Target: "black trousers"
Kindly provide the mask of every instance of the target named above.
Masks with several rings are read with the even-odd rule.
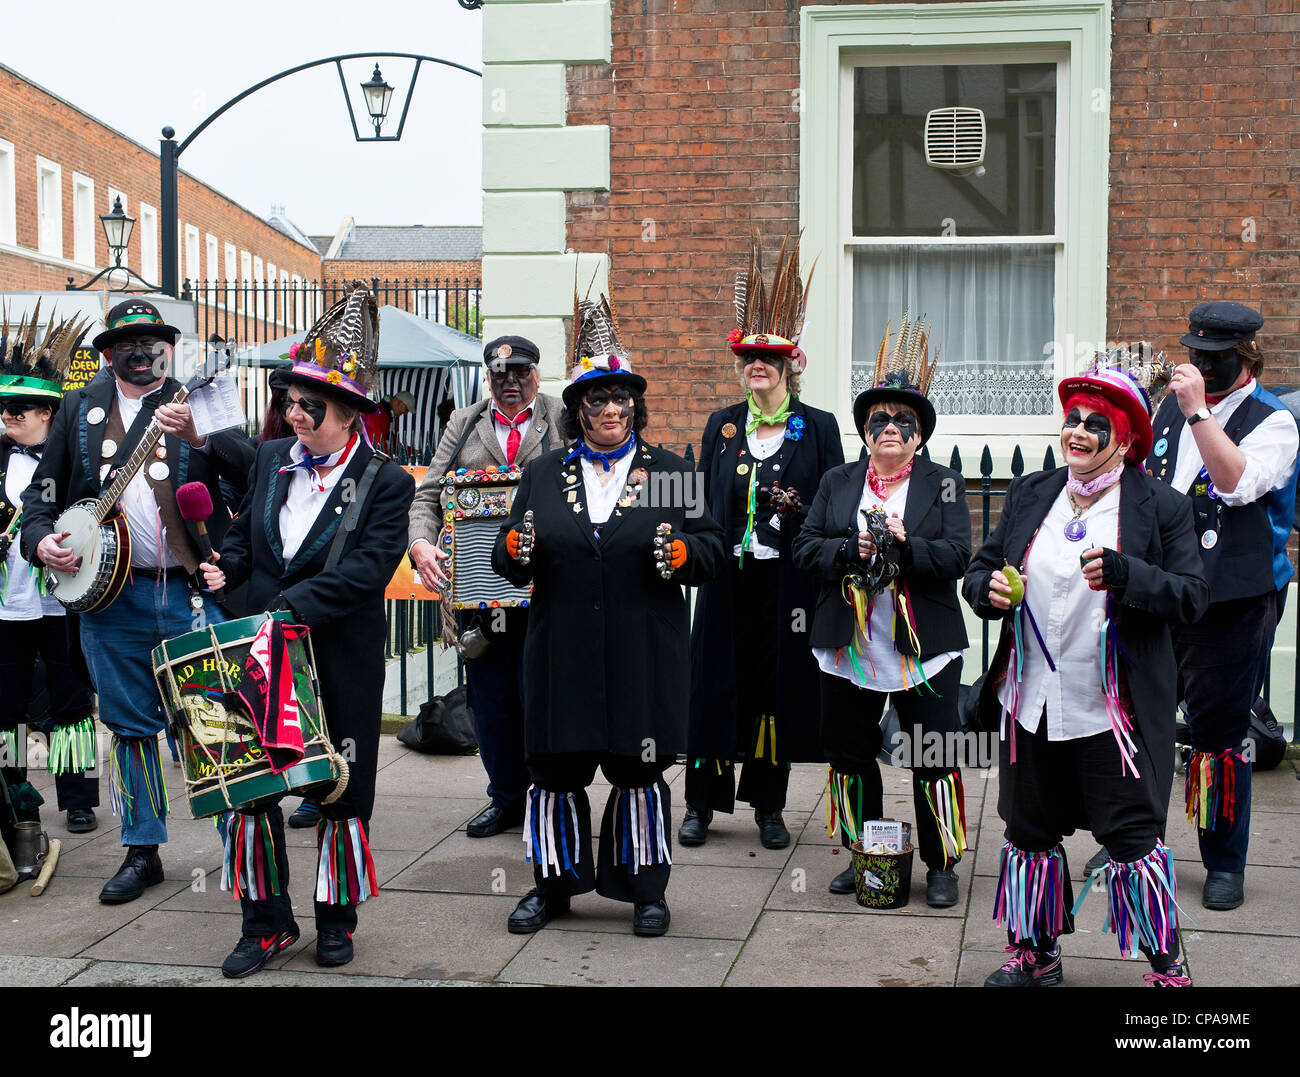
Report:
[[[544,893],[574,895],[593,891],[612,900],[641,904],[663,900],[672,866],[667,862],[639,865],[635,871],[626,863],[617,862],[616,841],[626,853],[632,837],[625,833],[624,814],[615,810],[621,808],[626,791],[644,789],[658,794],[651,809],[662,812],[662,837],[665,853],[670,855],[672,828],[670,790],[661,776],[669,764],[601,753],[529,754],[526,761],[534,785],[532,814],[544,810],[545,794],[556,794],[555,825],[550,829],[565,846],[571,867],[548,867],[545,876],[538,856],[534,852],[534,876],[537,887]],[[597,765],[613,787],[604,808],[596,862],[591,857],[591,814],[587,788],[594,778]],[[576,836],[570,824],[576,815]],[[568,827],[562,838],[559,833],[562,827]]]
[[[521,802],[528,784],[528,773],[525,763],[522,691],[522,656],[527,627],[527,611],[508,609],[503,611],[486,611],[481,615],[461,615],[460,622],[465,628],[477,618],[491,643],[484,656],[464,663],[468,685],[467,700],[470,708],[481,760],[488,777],[487,792],[493,803],[504,808]],[[493,612],[504,612],[505,630],[499,634],[490,632]]]
[[[732,607],[737,727],[735,745],[746,761],[740,765],[739,787],[736,780],[737,764],[728,760],[688,760],[685,787],[687,805],[699,811],[734,812],[736,799],[750,803],[759,813],[779,812],[785,807],[790,773],[790,762],[782,760],[770,743],[781,730],[781,715],[773,713],[781,690],[776,651],[781,615],[778,605],[780,560],[748,557],[742,570],[733,576]],[[772,722],[762,732],[762,753],[760,749],[760,722]]]
[[[20,760],[25,752],[25,740],[20,735],[28,717],[37,658],[44,663],[49,712],[32,726],[48,734],[56,726],[71,725],[92,715],[93,696],[77,639],[75,644],[68,626],[76,627],[75,617],[57,615],[22,621],[0,621],[0,731],[14,731]],[[99,805],[98,777],[68,773],[55,776],[58,811],[93,808]],[[27,767],[8,760],[2,769],[7,783],[16,784],[27,779]]]
[[[1202,860],[1208,870],[1235,872],[1245,871],[1249,839],[1252,763],[1239,757],[1247,742],[1252,706],[1262,690],[1264,675],[1277,624],[1277,592],[1259,596],[1213,604],[1201,619],[1176,631],[1174,642],[1194,752],[1217,754],[1232,750],[1225,764],[1233,767],[1232,819],[1201,820],[1198,835]]]
[[[1046,713],[1034,734],[1016,728],[1017,762],[1010,763],[1010,739],[1000,742],[998,812],[1005,824],[1005,839],[1023,852],[1040,853],[1052,850],[1077,829],[1089,829],[1116,862],[1132,863],[1149,855],[1164,836],[1170,788],[1159,788],[1151,778],[1152,764],[1139,730],[1134,729],[1134,764],[1141,778],[1121,773],[1121,756],[1111,731],[1073,740],[1053,741],[1048,739]],[[1071,908],[1073,896],[1065,850],[1061,848],[1065,881],[1065,934],[1073,932]],[[1175,960],[1179,952],[1176,937],[1172,948],[1153,963],[1162,967]]]
[[[838,774],[857,778],[861,782],[864,819],[879,819],[883,812],[883,787],[877,755],[882,746],[883,736],[880,724],[886,701],[891,699],[899,714],[900,728],[908,737],[916,760],[929,739],[955,733],[959,730],[958,698],[962,661],[955,658],[929,680],[936,694],[924,687],[886,694],[861,688],[847,678],[821,673],[821,735],[827,761]],[[938,824],[926,798],[926,784],[960,771],[956,757],[937,767],[911,766],[918,849],[928,868],[941,869],[954,863],[945,851]],[[841,827],[842,840],[847,847],[848,840]]]

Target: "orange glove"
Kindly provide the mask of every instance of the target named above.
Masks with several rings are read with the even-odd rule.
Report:
[[[684,565],[687,559],[687,548],[685,542],[680,539],[671,539],[667,545],[669,564],[675,571]]]
[[[506,547],[508,555],[513,559],[518,559],[519,555],[520,532],[516,529],[512,529],[507,533],[506,542]]]

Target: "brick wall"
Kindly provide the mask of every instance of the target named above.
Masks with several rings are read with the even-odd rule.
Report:
[[[477,281],[481,279],[482,267],[480,260],[462,261],[365,261],[335,259],[321,262],[321,279],[329,281],[372,280],[372,278],[426,282]]]
[[[650,383],[651,437],[679,449],[697,440],[708,412],[739,395],[723,337],[733,324],[730,279],[755,228],[768,238],[797,230],[799,129],[790,101],[798,76],[798,3],[747,0],[613,0],[612,63],[569,68],[569,124],[610,124],[612,191],[568,197],[568,242],[577,250],[611,252],[613,286],[625,328]],[[1300,34],[1288,0],[1242,0],[1227,3],[1114,1],[1108,337],[1177,339],[1190,307],[1205,297],[1233,298],[1260,307],[1267,321],[1261,341],[1271,356],[1267,383],[1295,382],[1300,359],[1300,250],[1294,222],[1300,214],[1300,136],[1295,115],[1300,82]],[[1245,217],[1254,220],[1254,242],[1242,242]]]
[[[138,220],[128,247],[128,265],[138,273],[141,269],[140,200],[161,211],[158,156],[8,70],[0,69],[0,137],[14,144],[17,246],[36,251],[38,242],[37,154],[61,166],[63,258],[73,258],[74,170],[94,180],[94,258],[99,268],[111,261],[98,217],[109,210],[108,187],[113,187],[126,195],[126,212]],[[178,185],[180,232],[183,245],[185,224],[199,228],[200,276],[209,276],[205,237],[210,233],[218,238],[218,276],[224,276],[224,245],[229,242],[275,266],[308,279],[318,278],[321,263],[318,253],[291,240],[255,215],[182,171]],[[79,285],[94,274],[39,265],[17,256],[0,253],[0,288],[25,289],[63,286],[71,274]],[[180,278],[187,276],[184,247],[178,267]],[[158,219],[159,266],[161,267],[162,219]]]

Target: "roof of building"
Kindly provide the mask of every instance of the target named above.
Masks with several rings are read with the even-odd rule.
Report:
[[[372,261],[473,261],[483,258],[482,228],[478,226],[376,226],[354,225],[340,244],[334,258],[341,260]]]
[[[272,212],[266,219],[267,223],[283,234],[304,246],[313,249],[318,249],[312,238],[308,237],[297,225],[285,215],[284,206],[272,206]]]
[[[324,258],[334,239],[334,235],[314,235],[308,237],[311,243]]]

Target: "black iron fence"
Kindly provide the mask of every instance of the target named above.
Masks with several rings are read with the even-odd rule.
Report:
[[[196,321],[199,338],[206,341],[214,334],[225,340],[235,340],[240,345],[261,344],[306,330],[328,307],[346,294],[354,282],[350,279],[311,281],[289,279],[272,281],[251,279],[183,281],[181,298],[196,303]],[[411,314],[445,324],[474,336],[481,335],[481,281],[477,278],[448,277],[444,278],[371,278],[363,280],[381,306],[391,305]]]

